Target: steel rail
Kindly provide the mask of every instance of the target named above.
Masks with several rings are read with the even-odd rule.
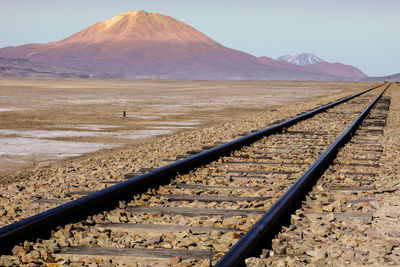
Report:
[[[279,132],[286,128],[335,106],[343,103],[384,85],[380,84],[361,92],[338,100],[264,129],[197,154],[151,171],[142,175],[129,177],[130,179],[64,204],[0,228],[0,253],[9,253],[13,246],[25,240],[32,240],[32,239],[49,235],[50,230],[60,225],[76,221],[98,212],[117,207],[120,200],[132,199],[132,195],[145,191],[151,186],[156,186],[169,181],[179,173],[185,173],[193,169],[204,165],[216,159],[242,147],[250,144],[266,136],[274,134]]]
[[[331,161],[337,154],[340,148],[348,142],[368,114],[391,84],[389,84],[359,115],[351,124],[323,153],[294,183],[273,205],[257,222],[223,257],[217,262],[216,267],[235,266],[245,266],[245,258],[249,257],[260,242],[267,243],[262,237],[270,236],[282,220],[283,217],[288,215],[288,211],[296,204],[296,200],[307,194],[307,187],[319,178],[324,170],[328,167]]]

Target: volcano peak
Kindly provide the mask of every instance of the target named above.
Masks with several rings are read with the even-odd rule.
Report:
[[[122,40],[134,42],[141,41],[159,42],[161,41],[186,43],[195,42],[216,43],[205,35],[188,25],[171,17],[155,13],[147,12],[143,10],[136,10],[120,14],[108,20],[101,22],[95,24],[63,40],[63,42],[96,43],[107,41],[113,42]]]

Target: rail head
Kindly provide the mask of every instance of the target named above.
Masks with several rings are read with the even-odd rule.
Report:
[[[98,212],[116,207],[121,200],[131,199],[132,195],[142,192],[151,186],[158,185],[170,180],[179,173],[184,173],[208,163],[216,159],[262,138],[266,136],[274,134],[300,121],[304,120],[335,106],[350,100],[384,85],[380,84],[356,94],[343,98],[277,124],[227,143],[159,168],[149,172],[132,178],[107,188],[66,203],[54,208],[32,216],[0,228],[0,253],[8,253],[14,245],[25,240],[30,240],[47,234],[48,230],[54,228],[59,225],[77,221]]]

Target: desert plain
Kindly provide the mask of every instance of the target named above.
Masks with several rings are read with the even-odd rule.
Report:
[[[152,139],[182,131],[190,131],[194,129],[222,123],[233,119],[246,118],[259,112],[274,111],[281,106],[301,102],[307,99],[334,94],[359,87],[367,87],[372,83],[316,82],[276,82],[232,81],[178,81],[144,80],[129,81],[124,80],[68,79],[0,79],[0,176],[25,169],[29,169],[52,165],[67,160],[78,157],[89,157],[95,153],[102,153],[126,146],[134,146]]]

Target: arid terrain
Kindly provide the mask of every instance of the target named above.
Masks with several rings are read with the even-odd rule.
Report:
[[[21,106],[18,112],[24,112],[25,121],[36,121],[31,128],[21,128],[23,120],[14,113],[15,127],[3,128],[6,138],[30,139],[39,144],[39,150],[63,148],[71,153],[84,144],[121,147],[91,153],[27,170],[4,175],[1,186],[0,225],[4,226],[131,178],[135,175],[169,164],[200,150],[233,140],[248,133],[376,85],[376,83],[232,83],[219,82],[87,81],[78,80],[36,81],[36,87],[32,86],[32,80],[14,81],[14,94],[10,88],[8,94],[16,100],[21,92],[31,90],[31,100],[41,92],[42,110],[38,104],[29,112]],[[89,216],[86,220],[58,228],[49,240],[26,242],[13,248],[12,255],[1,255],[0,265],[9,266],[40,262],[71,265],[97,262],[118,263],[131,262],[135,255],[110,258],[108,254],[89,254],[99,247],[107,247],[108,251],[154,249],[198,251],[208,247],[207,253],[215,248],[218,252],[213,260],[206,259],[202,262],[173,255],[153,261],[172,267],[176,262],[188,265],[209,266],[222,256],[241,236],[214,231],[197,234],[196,230],[179,230],[187,227],[232,228],[246,233],[258,218],[251,214],[246,222],[241,216],[214,219],[204,216],[147,212],[161,203],[161,209],[174,208],[203,209],[242,210],[246,208],[256,211],[269,208],[286,189],[313,161],[325,148],[325,138],[334,139],[367,104],[367,100],[375,97],[379,92],[374,89],[361,98],[336,107],[328,113],[313,116],[313,123],[299,123],[280,134],[269,136],[264,146],[251,146],[257,149],[267,147],[271,154],[283,154],[280,166],[247,169],[251,176],[242,166],[231,167],[240,161],[226,160],[233,157],[249,160],[242,163],[247,166],[256,158],[244,157],[244,149],[236,156],[232,154],[219,161],[189,173],[177,176],[173,183],[136,195],[131,203],[120,202],[118,209]],[[306,262],[331,263],[336,262],[367,263],[398,263],[399,233],[397,229],[399,215],[398,202],[398,137],[398,84],[392,84],[382,102],[361,129],[367,136],[356,134],[354,138],[360,138],[366,142],[353,141],[348,144],[362,147],[367,154],[345,148],[338,153],[339,157],[333,161],[338,174],[332,176],[334,184],[341,185],[340,191],[320,182],[315,191],[324,193],[324,207],[309,205],[314,213],[307,213],[303,216],[292,216],[292,220],[303,223],[308,215],[316,215],[318,220],[305,229],[303,239],[282,234],[294,248],[301,252],[282,257],[280,237],[273,240],[272,249],[265,249],[260,257],[246,259],[247,266],[268,266],[273,262]],[[137,131],[157,130],[155,126],[172,133],[142,140],[146,134],[136,136]],[[140,230],[128,227],[152,225],[170,227],[167,232]],[[307,145],[294,148],[288,152],[287,148],[298,143],[299,138],[291,137],[298,134],[310,133],[311,138],[299,139]],[[210,194],[196,193],[202,190],[177,186],[189,181],[188,185],[209,187]],[[249,205],[243,201],[203,201],[217,196],[221,198],[248,198]],[[329,189],[339,198],[349,197],[349,202],[325,200]],[[252,173],[266,172],[265,180],[269,184],[260,188],[254,186],[265,182]],[[171,192],[179,196],[192,196],[196,201],[174,200]],[[117,103],[108,101],[109,109],[101,108],[105,101],[125,94]],[[382,136],[379,127],[384,128],[385,124],[372,123],[377,117],[388,122]],[[63,95],[65,103],[56,108],[49,100],[60,99]],[[226,182],[246,186],[241,195],[237,187],[227,187]],[[138,266],[147,266],[152,258],[136,260]],[[347,178],[363,172],[370,179]],[[11,113],[11,105],[2,106],[3,114]],[[350,216],[370,218],[367,220],[352,220]],[[355,163],[351,162],[347,153],[359,159]],[[133,106],[134,100],[142,100],[140,107]],[[377,146],[382,146],[382,159],[377,152]],[[288,158],[297,164],[283,165]],[[370,177],[370,168],[375,168],[377,174]],[[51,141],[50,146],[41,145],[40,141]],[[329,215],[329,225],[320,222]],[[274,98],[276,91],[287,97]],[[376,177],[375,187],[371,190],[372,177]],[[325,233],[321,239],[314,238],[320,232]],[[119,109],[125,110],[127,115],[124,119]],[[334,231],[341,230],[340,241]],[[276,163],[265,159],[260,164]],[[30,88],[22,90],[24,81]],[[379,142],[370,140],[381,135]],[[97,91],[96,98],[87,97]],[[175,112],[166,112],[165,105]],[[221,186],[221,195],[214,194]],[[266,200],[253,199],[258,195]],[[310,124],[318,132],[310,131]],[[80,104],[70,104],[80,99]],[[104,116],[94,115],[94,110]],[[383,105],[390,105],[390,109],[385,109]],[[218,166],[227,166],[224,171]],[[283,169],[291,172],[276,172]],[[388,117],[380,117],[387,112]],[[82,243],[84,251],[80,255]]]
[[[353,83],[311,82],[218,82],[196,81],[136,81],[63,79],[55,80],[1,79],[0,84],[0,168],[2,174],[25,168],[33,168],[46,166],[51,162],[98,151],[103,151],[128,144],[142,143],[145,138],[171,134],[177,131],[185,131],[211,124],[218,124],[228,120],[245,117],[251,114],[270,109],[274,110],[276,106],[300,101],[304,99],[334,93],[354,87]],[[365,84],[357,83],[357,88]],[[122,117],[125,110],[127,117]]]

